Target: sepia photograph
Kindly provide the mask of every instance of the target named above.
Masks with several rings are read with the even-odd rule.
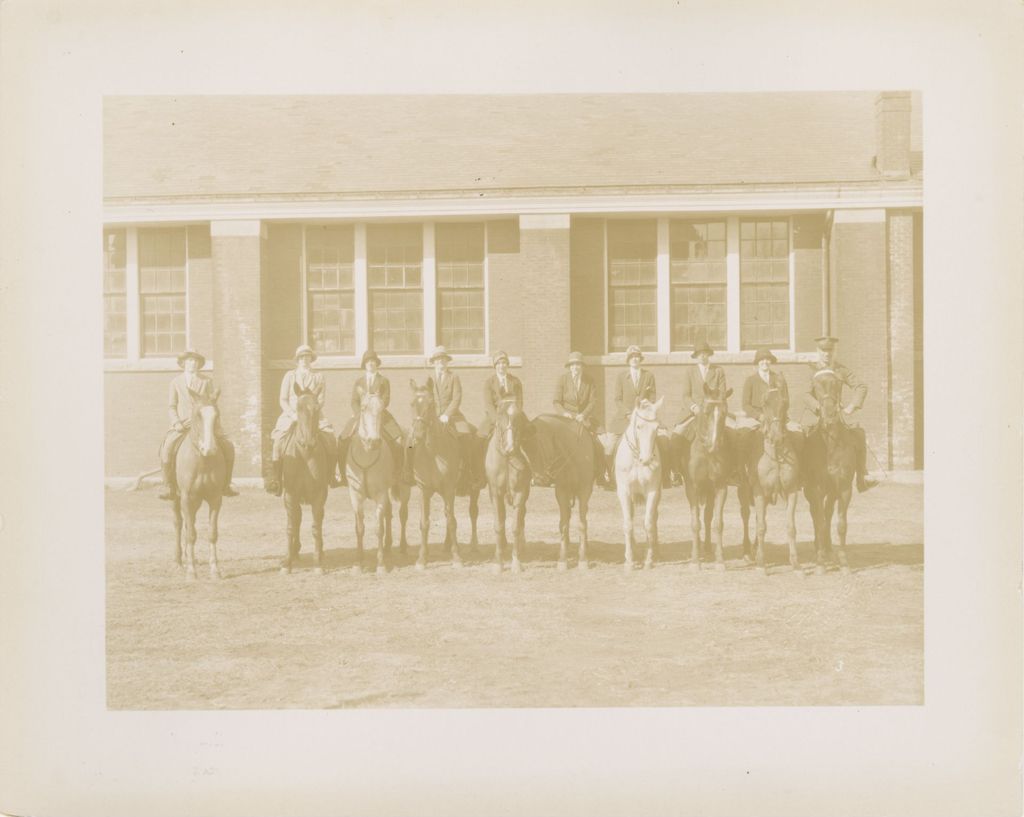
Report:
[[[242,96],[108,96],[103,99],[102,257],[107,707],[124,710],[848,705],[922,704],[924,610],[923,95],[915,90],[853,92]]]

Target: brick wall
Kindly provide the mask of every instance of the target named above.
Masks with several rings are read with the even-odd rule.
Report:
[[[889,328],[886,225],[884,211],[860,214],[857,218],[870,220],[844,221],[838,212],[832,231],[832,251],[833,271],[832,292],[834,307],[831,333],[841,339],[836,358],[848,366],[868,387],[868,396],[863,409],[854,417],[865,429],[870,450],[868,461],[869,470],[877,467],[872,452],[884,468],[892,468],[889,455],[889,365],[888,336]]]
[[[814,351],[816,337],[821,335],[823,310],[822,293],[824,216],[819,214],[797,216],[793,217],[794,265],[794,321],[796,352]]]
[[[135,476],[143,472],[153,470],[159,466],[158,448],[168,428],[167,401],[169,383],[177,372],[106,372],[104,378],[105,475],[109,477]]]
[[[213,327],[213,274],[209,225],[188,226],[187,240],[188,254],[188,309],[189,345],[212,359]]]
[[[236,446],[235,474],[241,477],[260,476],[262,463],[264,426],[263,415],[263,347],[261,313],[261,273],[264,247],[258,222],[249,222],[246,228],[211,224],[214,302],[216,319],[213,325],[213,356],[223,394],[220,405],[223,427]],[[255,234],[221,234],[220,229],[236,233],[249,227],[256,230]]]
[[[573,217],[572,224],[570,291],[572,307],[571,340],[572,348],[586,355],[599,355],[604,353],[604,321],[605,299],[604,258],[604,219]]]
[[[518,348],[522,332],[526,298],[521,286],[520,269],[520,235],[518,222],[514,219],[489,222],[487,226],[489,350],[492,354],[502,349],[512,357],[521,354]]]

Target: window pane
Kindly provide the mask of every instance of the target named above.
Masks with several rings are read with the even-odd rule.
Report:
[[[786,219],[754,220],[741,222],[740,292],[741,348],[748,349],[763,345],[788,347],[790,322],[789,287],[789,225]],[[756,240],[743,240],[755,234]]]
[[[111,358],[125,357],[127,353],[126,330],[126,297],[126,231],[122,229],[104,231],[104,269],[103,282],[104,304],[104,355]]]
[[[672,332],[672,350],[683,350],[691,348],[696,341],[706,338],[714,349],[725,350],[727,341],[726,318],[726,286],[722,285],[677,285],[672,287],[671,298]]]
[[[305,228],[305,243],[308,331],[307,341],[319,354],[353,355],[355,351],[354,320],[354,227],[350,225],[310,225]]]
[[[411,290],[376,290],[370,292],[370,307],[371,311],[370,332],[372,346],[377,352],[394,354],[411,353],[421,353],[423,349],[422,320],[422,292]]]
[[[139,229],[138,238],[140,298],[142,334],[142,356],[173,356],[186,347],[186,232],[184,228]]]

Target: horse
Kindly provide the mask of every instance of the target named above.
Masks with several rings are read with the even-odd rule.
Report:
[[[578,559],[578,568],[586,571],[589,567],[587,554],[588,538],[587,516],[589,500],[592,494],[597,468],[604,466],[595,463],[593,442],[585,426],[571,419],[552,414],[540,414],[531,422],[534,430],[540,448],[558,452],[553,462],[548,464],[548,471],[552,476],[556,499],[559,506],[560,547],[557,568],[561,571],[568,569],[567,554],[572,506],[577,504],[580,540]]]
[[[496,574],[502,571],[503,550],[508,546],[506,534],[506,503],[511,507],[513,519],[511,571],[515,573],[521,572],[520,553],[525,546],[525,526],[526,504],[531,488],[532,472],[529,462],[521,447],[523,435],[528,421],[513,398],[503,400],[499,407],[494,429],[486,450],[484,463],[490,497],[495,511],[495,527],[496,541],[493,567]]]
[[[822,575],[827,571],[824,562],[826,552],[832,549],[831,534],[832,517],[838,503],[837,533],[839,542],[837,554],[841,572],[850,573],[846,553],[847,513],[852,494],[853,481],[856,470],[856,452],[852,435],[841,417],[841,397],[842,381],[831,372],[824,370],[815,373],[812,383],[812,394],[818,403],[820,419],[816,427],[808,435],[805,446],[804,462],[807,473],[804,485],[804,492],[810,507],[814,528],[816,556],[816,575]]]
[[[381,416],[385,406],[377,393],[363,395],[356,431],[346,458],[346,474],[351,505],[354,514],[357,545],[357,561],[352,571],[361,574],[365,526],[363,514],[364,500],[374,500],[377,538],[377,576],[387,573],[387,557],[391,548],[391,536],[392,498],[401,505],[402,517],[403,543],[409,491],[399,486],[399,472],[393,453],[381,437]]]
[[[312,390],[301,388],[295,383],[297,421],[282,446],[282,460],[283,468],[282,493],[287,516],[287,550],[280,569],[283,574],[291,573],[292,562],[298,558],[300,547],[300,529],[303,504],[310,506],[313,520],[312,528],[316,555],[315,573],[323,574],[323,540],[322,525],[330,478],[329,467],[330,458],[319,428],[319,407],[316,395]]]
[[[464,482],[466,488],[463,495],[469,495],[469,510],[471,525],[471,549],[475,550],[478,544],[477,533],[477,522],[479,510],[479,490],[470,479],[462,479],[462,470],[472,468],[472,463],[464,463],[459,442],[455,434],[440,421],[431,391],[431,380],[422,386],[409,379],[414,395],[411,403],[414,415],[407,456],[411,456],[414,482],[419,487],[421,496],[421,516],[420,523],[421,545],[415,569],[422,571],[426,568],[430,514],[430,500],[436,492],[441,496],[444,504],[446,521],[445,547],[451,554],[453,568],[461,568],[463,563],[457,539],[457,525],[454,506],[460,482]]]
[[[684,483],[691,510],[691,521],[693,544],[689,563],[691,572],[700,571],[701,550],[710,551],[712,522],[715,528],[715,557],[717,570],[724,571],[725,567],[722,545],[723,529],[723,511],[729,482],[735,475],[735,445],[726,428],[726,401],[733,391],[729,388],[722,394],[704,384],[705,399],[695,419],[696,427],[695,437],[690,446],[684,470]],[[702,546],[701,535],[701,508],[704,516],[705,535]]]
[[[634,568],[634,498],[643,499],[645,503],[644,525],[648,546],[644,567],[650,569],[653,565],[658,547],[657,519],[662,485],[662,468],[669,465],[662,462],[657,442],[659,427],[657,415],[663,402],[662,398],[653,404],[646,399],[638,400],[616,454],[615,465],[617,494],[622,511],[625,540],[624,568],[628,572]]]
[[[226,460],[217,442],[216,427],[219,413],[216,403],[220,393],[215,391],[209,398],[189,388],[192,406],[187,436],[179,446],[176,456],[175,473],[178,490],[172,506],[176,535],[176,564],[182,566],[182,530],[184,525],[186,572],[187,579],[195,579],[195,545],[197,537],[195,522],[198,509],[206,502],[209,512],[210,577],[217,579],[221,578],[217,558],[218,521],[222,500],[222,490],[226,474]]]
[[[777,498],[785,498],[787,517],[787,538],[790,564],[794,571],[803,576],[796,548],[796,505],[802,482],[801,460],[803,445],[803,435],[787,430],[787,412],[780,389],[772,388],[767,391],[760,432],[755,433],[758,442],[747,461],[748,484],[753,495],[756,517],[756,565],[763,574],[767,574],[764,555],[766,527],[766,509],[768,504],[774,505]],[[745,548],[745,556],[749,556],[749,548]]]

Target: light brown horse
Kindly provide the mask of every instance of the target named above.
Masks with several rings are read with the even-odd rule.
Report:
[[[820,575],[826,572],[825,560],[827,552],[832,549],[831,529],[833,514],[838,506],[837,529],[838,545],[837,554],[841,572],[848,573],[849,569],[846,552],[847,512],[852,496],[852,488],[856,467],[856,450],[852,432],[842,420],[840,399],[843,382],[832,373],[824,370],[816,373],[812,382],[812,393],[819,406],[820,417],[817,425],[808,435],[805,446],[804,461],[806,472],[804,492],[810,506],[815,536],[816,562],[816,574]]]
[[[729,481],[733,477],[737,460],[732,434],[727,434],[726,423],[727,410],[726,401],[732,390],[728,388],[723,395],[704,384],[705,399],[695,419],[696,427],[695,437],[690,446],[684,470],[684,483],[691,510],[691,523],[693,543],[689,564],[691,571],[699,571],[702,551],[709,555],[712,526],[715,531],[715,568],[724,572],[725,567],[722,543],[723,531],[723,512]],[[703,543],[701,537],[702,508],[705,533]]]
[[[669,466],[662,461],[658,444],[659,424],[657,414],[663,402],[663,397],[653,404],[646,399],[640,400],[631,415],[616,454],[615,464],[617,493],[622,512],[625,541],[624,570],[631,571],[634,566],[634,498],[642,499],[644,503],[644,526],[648,546],[644,567],[651,568],[657,555],[658,545],[657,519],[662,485],[662,469]]]
[[[494,429],[487,448],[485,458],[485,468],[490,496],[495,515],[495,528],[496,540],[493,566],[496,573],[501,573],[503,553],[509,544],[506,534],[506,503],[511,507],[513,519],[511,565],[512,572],[521,572],[520,554],[525,545],[525,526],[526,504],[531,488],[532,470],[521,446],[523,437],[528,421],[514,399],[510,398],[500,404]]]
[[[574,504],[578,509],[579,537],[578,566],[582,571],[589,568],[587,552],[588,540],[588,504],[593,491],[596,469],[603,466],[595,463],[593,440],[585,427],[571,419],[552,414],[537,415],[532,422],[535,435],[535,450],[555,451],[554,460],[546,465],[552,477],[559,513],[560,546],[557,567],[561,571],[568,568],[567,553],[569,544],[571,513]]]
[[[787,430],[788,413],[780,389],[770,388],[766,395],[760,431],[755,432],[757,443],[748,462],[748,477],[756,514],[756,551],[754,561],[763,574],[767,574],[765,559],[766,509],[768,504],[774,505],[778,497],[785,500],[787,519],[787,538],[790,564],[794,571],[803,576],[796,548],[796,505],[802,483],[801,461],[804,439],[802,434]]]
[[[290,573],[300,550],[300,530],[303,504],[311,506],[312,528],[316,557],[315,573],[323,574],[323,518],[329,483],[331,458],[319,428],[320,412],[317,398],[314,392],[295,385],[297,421],[282,446],[283,476],[283,498],[287,516],[287,552],[281,564],[281,573]]]
[[[222,488],[226,474],[226,464],[223,452],[217,442],[216,428],[218,413],[216,402],[219,395],[216,391],[208,398],[189,388],[192,406],[187,436],[180,445],[176,455],[175,473],[178,489],[173,504],[173,510],[176,535],[176,564],[182,566],[182,531],[184,526],[186,577],[196,579],[195,560],[195,545],[197,537],[195,523],[197,512],[204,502],[208,505],[209,513],[210,577],[221,578],[217,558],[217,547],[219,514],[222,502]]]
[[[432,394],[432,383],[430,379],[422,387],[410,379],[410,385],[414,393],[411,403],[414,415],[407,455],[412,457],[413,480],[421,493],[420,550],[416,565],[416,570],[424,570],[427,562],[430,513],[430,501],[435,493],[440,495],[444,504],[446,523],[445,548],[451,555],[453,568],[461,568],[463,564],[457,538],[457,523],[455,515],[455,501],[460,481],[467,486],[471,527],[471,549],[477,548],[477,522],[479,510],[479,489],[468,479],[462,480],[462,469],[472,467],[470,463],[463,464],[461,448],[455,433],[440,421]]]
[[[377,543],[377,575],[382,577],[388,570],[387,557],[391,549],[390,526],[393,498],[402,505],[401,492],[398,486],[398,470],[393,453],[381,436],[381,416],[385,406],[377,393],[368,393],[363,396],[355,434],[350,445],[346,461],[346,473],[350,500],[354,516],[357,546],[357,560],[352,572],[361,573],[363,559],[365,526],[363,508],[365,500],[370,499],[375,503],[375,512]],[[407,512],[408,489],[404,493],[405,516]]]

